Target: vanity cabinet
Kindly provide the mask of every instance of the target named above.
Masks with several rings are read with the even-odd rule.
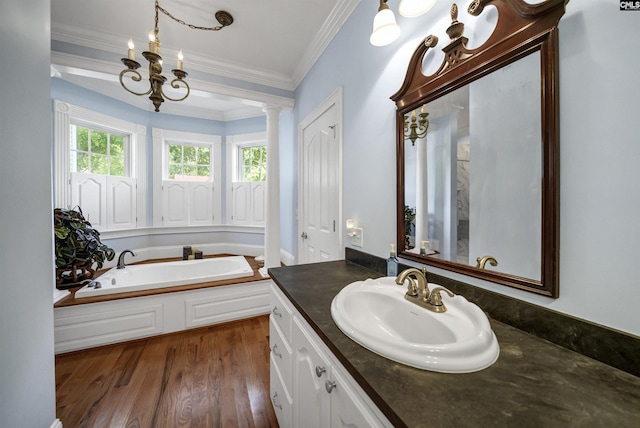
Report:
[[[276,286],[272,284],[271,291],[270,339],[271,351],[270,359],[271,389],[271,399],[281,427],[365,427],[391,427],[391,425],[333,355],[322,341]]]

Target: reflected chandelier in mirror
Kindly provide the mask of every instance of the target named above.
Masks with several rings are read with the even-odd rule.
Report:
[[[558,54],[558,23],[569,0],[548,0],[533,5],[520,0],[473,0],[467,10],[471,16],[497,12],[497,25],[486,42],[474,49],[468,48],[463,23],[458,20],[457,4],[451,6],[451,24],[446,31],[450,42],[443,48],[444,58],[434,74],[424,75],[423,68],[428,51],[438,45],[438,37],[430,35],[417,47],[409,63],[405,79],[399,91],[390,98],[396,103],[397,177],[397,227],[399,256],[452,271],[555,298],[559,296],[559,181]],[[413,213],[407,220],[406,211]]]

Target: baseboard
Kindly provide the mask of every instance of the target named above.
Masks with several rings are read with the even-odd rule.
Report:
[[[280,254],[281,261],[283,264],[287,266],[291,266],[296,264],[296,260],[295,256],[281,249]]]

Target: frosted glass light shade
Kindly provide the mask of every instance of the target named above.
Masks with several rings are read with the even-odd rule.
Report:
[[[375,46],[384,46],[390,44],[398,38],[400,34],[400,28],[397,24],[393,12],[388,9],[382,9],[376,15],[373,24],[373,31],[370,37],[370,43]]]
[[[407,17],[416,17],[425,13],[432,8],[435,4],[437,0],[401,0],[398,7],[398,11],[402,16]]]

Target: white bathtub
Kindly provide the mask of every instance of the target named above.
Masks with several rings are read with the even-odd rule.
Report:
[[[251,267],[243,256],[226,257],[133,265],[129,265],[122,269],[113,268],[97,278],[96,281],[100,283],[100,288],[94,288],[89,285],[78,290],[75,295],[76,298],[83,298],[118,293],[144,290],[229,279],[253,276],[254,272]]]

